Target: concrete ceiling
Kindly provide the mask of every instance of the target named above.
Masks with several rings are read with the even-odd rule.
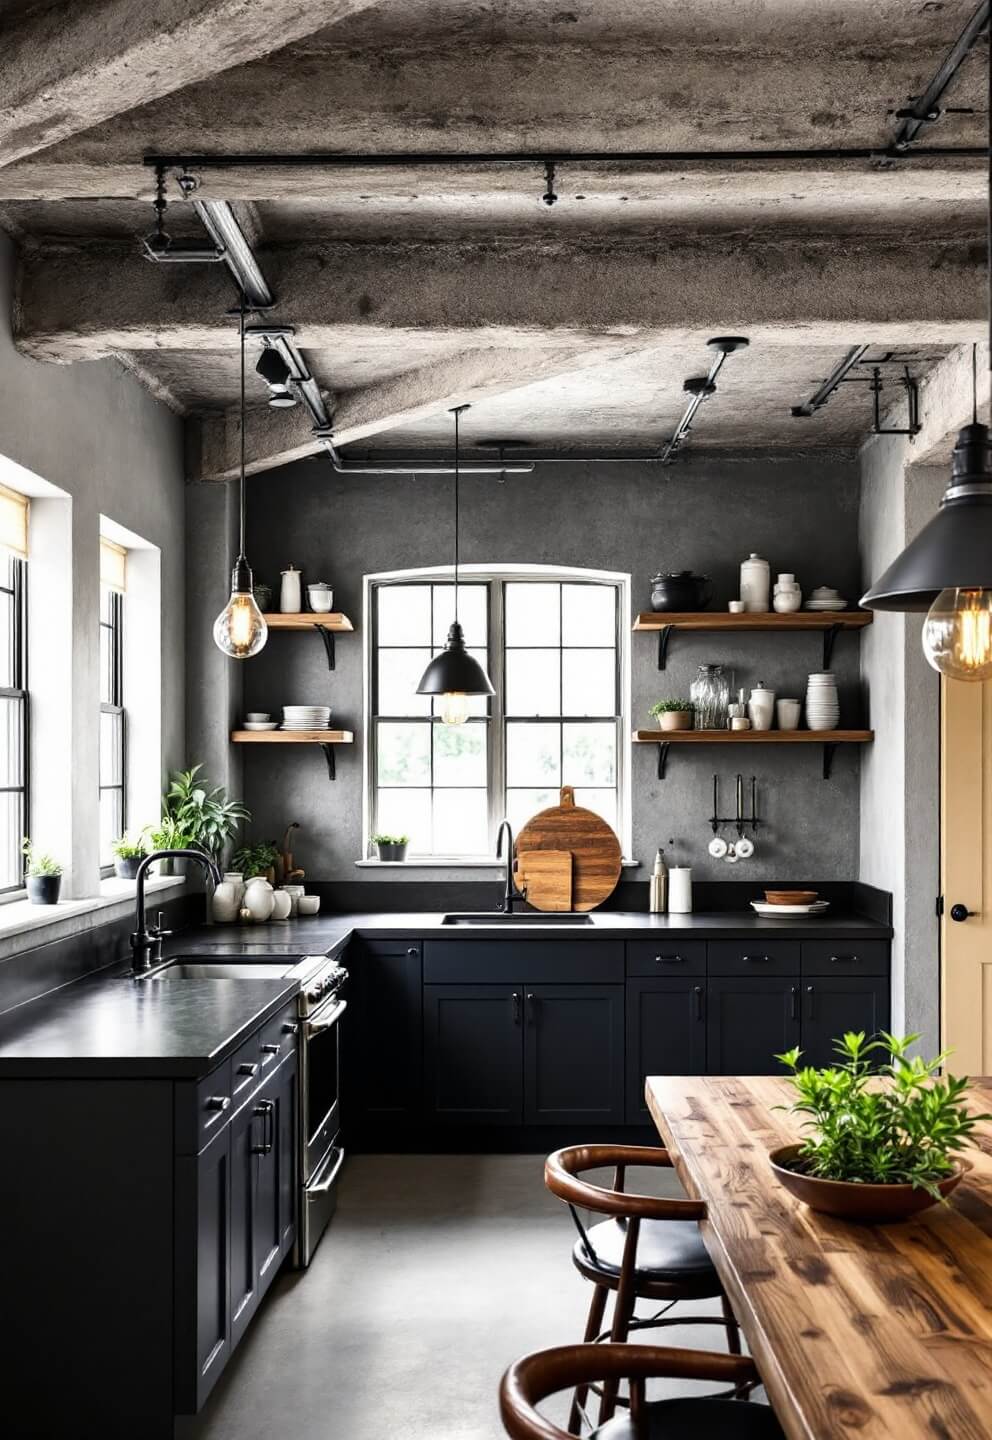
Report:
[[[231,201],[278,299],[271,320],[294,325],[303,355],[328,398],[342,443],[412,451],[448,443],[447,405],[471,398],[465,438],[520,438],[543,448],[656,448],[679,420],[685,377],[706,373],[710,335],[738,332],[753,343],[725,364],[717,394],[699,410],[692,447],[850,447],[868,433],[871,400],[866,383],[848,383],[813,418],[791,416],[852,344],[870,343],[869,356],[895,352],[919,379],[954,347],[984,334],[986,172],[982,156],[892,158],[884,153],[900,124],[895,112],[922,90],[976,9],[972,0],[718,0],[690,8],[681,0],[489,0],[177,0],[138,9],[126,0],[7,0],[0,21],[0,103],[0,220],[21,250],[17,343],[42,362],[78,363],[116,353],[160,396],[201,429],[202,474],[227,474],[238,373],[231,283],[221,267],[153,267],[137,243],[152,227],[153,176],[144,154],[420,153],[681,152],[669,162],[558,164],[555,206],[547,207],[542,164],[294,167],[279,164],[199,170],[197,198]],[[982,37],[912,149],[984,146],[986,40]],[[305,413],[254,414],[251,465],[259,471],[313,447]],[[204,233],[171,174],[167,228],[179,240]],[[900,425],[905,401],[890,362],[882,405]],[[792,150],[872,150],[861,158],[788,156]],[[266,393],[253,376],[252,404]]]

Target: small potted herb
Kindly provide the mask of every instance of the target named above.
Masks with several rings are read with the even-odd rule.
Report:
[[[145,831],[133,837],[126,832],[112,843],[111,849],[114,856],[115,874],[122,879],[135,879],[140,862],[149,852]]]
[[[58,903],[63,869],[60,863],[48,854],[37,850],[26,836],[21,847],[26,861],[25,874],[28,897],[31,903],[42,905],[54,905]]]
[[[674,731],[689,730],[693,728],[695,707],[693,701],[677,698],[659,700],[650,709],[649,713],[657,719],[660,728],[665,731]]]
[[[801,1067],[798,1046],[776,1057],[788,1067],[796,1099],[789,1112],[800,1117],[809,1134],[801,1143],[782,1147],[770,1153],[772,1168],[784,1187],[813,1209],[847,1220],[875,1223],[902,1220],[945,1199],[958,1184],[964,1171],[957,1154],[969,1144],[974,1126],[992,1116],[970,1112],[964,1099],[968,1079],[936,1075],[947,1057],[944,1053],[929,1061],[906,1054],[918,1036],[897,1037],[887,1033],[867,1043],[863,1032],[849,1032],[836,1042],[837,1064],[826,1068]]]
[[[244,845],[235,852],[232,858],[233,871],[238,872],[246,882],[254,878],[262,878],[274,884],[276,863],[279,858],[279,851],[275,844],[267,842],[261,842],[253,845]]]
[[[148,835],[148,841],[153,851],[196,848],[193,837],[180,821],[169,815],[163,815],[157,826],[151,829]],[[184,861],[170,857],[155,863],[159,876],[171,876],[180,873],[180,867],[185,865]]]
[[[382,834],[376,834],[371,837],[372,843],[376,845],[380,862],[405,862],[409,839],[407,835],[393,836]]]

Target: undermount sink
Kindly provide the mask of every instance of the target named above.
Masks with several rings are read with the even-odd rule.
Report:
[[[235,960],[191,961],[177,960],[151,972],[146,978],[158,980],[208,979],[281,979],[288,976],[294,968],[295,962]]]
[[[564,912],[531,912],[510,914],[501,912],[446,913],[440,922],[444,925],[466,926],[535,925],[589,925],[593,923],[591,916],[586,913]]]

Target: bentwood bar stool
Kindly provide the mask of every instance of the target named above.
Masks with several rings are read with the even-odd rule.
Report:
[[[552,1394],[570,1389],[589,1388],[596,1380],[616,1387],[622,1379],[630,1383],[630,1412],[612,1418],[594,1430],[588,1440],[785,1440],[774,1413],[764,1404],[742,1402],[760,1378],[750,1358],[674,1348],[608,1343],[565,1346],[528,1355],[511,1366],[503,1377],[500,1390],[500,1408],[504,1429],[511,1440],[570,1440],[570,1435],[541,1415],[536,1407]],[[644,1382],[655,1377],[721,1382],[733,1388],[734,1395],[686,1397],[647,1401]]]
[[[718,1324],[725,1327],[729,1352],[737,1356],[742,1351],[737,1323],[699,1231],[698,1221],[706,1215],[705,1203],[687,1198],[664,1198],[625,1191],[626,1169],[633,1166],[671,1167],[669,1152],[662,1148],[615,1145],[591,1145],[563,1148],[547,1158],[545,1169],[546,1187],[568,1204],[579,1235],[571,1256],[578,1271],[594,1285],[584,1340],[624,1342],[632,1331],[678,1324]],[[675,1301],[720,1299],[721,1316],[669,1314]],[[617,1392],[616,1380],[607,1375],[603,1384],[599,1420],[601,1425],[613,1416]],[[578,1383],[569,1422],[569,1432],[579,1435],[588,1386]],[[580,1178],[586,1171],[613,1167],[613,1188],[605,1188]],[[662,1302],[662,1310],[647,1318],[633,1318],[637,1299]],[[610,1330],[601,1330],[608,1293],[616,1292]],[[579,1215],[580,1208],[611,1218],[587,1228]]]

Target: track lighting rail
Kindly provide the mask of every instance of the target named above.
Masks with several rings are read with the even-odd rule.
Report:
[[[864,357],[870,346],[865,344],[850,348],[806,403],[791,407],[791,415],[796,418],[808,418],[826,405],[833,394],[845,383],[867,383],[872,394],[873,410],[872,433],[879,435],[901,435],[914,436],[920,432],[919,385],[915,377],[911,374],[909,364],[895,352],[887,352],[883,356],[865,361]],[[907,403],[907,425],[903,427],[883,426],[881,411],[881,398],[887,383],[896,383],[905,390]],[[898,363],[903,371],[896,381],[886,381],[882,373],[882,365]],[[859,365],[870,366],[870,375],[850,373]]]

